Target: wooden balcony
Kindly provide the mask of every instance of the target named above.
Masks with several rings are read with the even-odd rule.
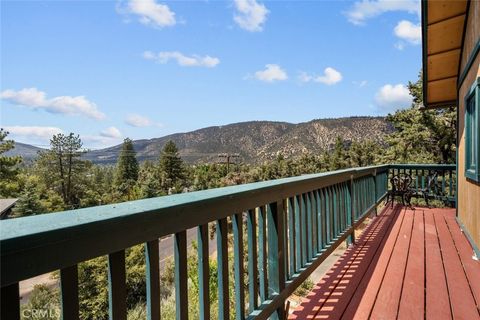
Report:
[[[341,243],[356,243],[337,267],[338,274],[330,277],[328,289],[344,290],[341,294],[360,292],[363,279],[368,279],[371,265],[380,266],[381,255],[374,255],[391,245],[393,253],[384,267],[390,276],[381,279],[404,284],[397,300],[382,281],[373,300],[381,319],[396,307],[393,303],[377,303],[378,299],[389,299],[401,306],[403,294],[414,303],[418,302],[415,295],[406,295],[409,290],[414,292],[421,273],[414,269],[422,267],[418,250],[430,253],[431,247],[419,247],[423,239],[416,228],[423,226],[423,237],[431,236],[430,219],[434,220],[441,250],[435,249],[438,269],[444,261],[447,291],[436,290],[439,299],[447,294],[452,315],[464,304],[472,304],[468,297],[478,300],[471,282],[479,277],[472,261],[468,270],[473,278],[461,277],[464,286],[454,292],[449,286],[459,286],[461,280],[448,278],[460,272],[459,260],[445,259],[444,245],[450,255],[467,249],[458,245],[460,231],[452,232],[453,210],[439,214],[421,209],[412,212],[398,209],[386,211],[376,219],[362,238],[355,240],[355,230],[367,217],[374,215],[387,194],[389,177],[398,172],[411,174],[416,190],[424,187],[431,172],[437,172],[436,183],[442,194],[428,194],[432,198],[455,204],[455,165],[382,165],[309,175],[89,208],[0,221],[0,249],[1,319],[19,319],[19,281],[59,269],[62,319],[79,319],[78,264],[98,256],[108,256],[109,315],[111,319],[127,319],[125,249],[142,243],[145,247],[146,263],[146,298],[148,319],[160,320],[159,239],[171,235],[174,240],[175,284],[177,319],[188,319],[187,229],[198,228],[198,278],[200,319],[210,319],[209,264],[209,249],[208,224],[216,224],[216,253],[218,264],[218,311],[218,319],[228,319],[234,311],[236,319],[286,319],[285,301]],[[306,317],[312,317],[321,310],[330,308],[338,292],[332,292],[324,302],[314,291],[310,305],[305,302],[303,312],[310,310]],[[358,279],[349,275],[364,270],[359,283],[343,285],[343,279]],[[228,272],[234,267],[234,295],[230,296]],[[407,270],[401,277],[396,277],[397,270]],[[441,273],[426,274],[427,283],[430,276],[438,277]],[[233,265],[229,265],[229,254],[234,256]],[[396,230],[397,238],[387,241]],[[437,219],[444,219],[444,226],[437,223]],[[230,234],[233,238],[232,246],[227,239]],[[328,288],[321,283],[317,290]],[[349,301],[344,308],[356,305]],[[466,290],[465,281],[469,284],[470,291]],[[396,259],[404,259],[403,266]],[[341,282],[332,282],[340,276]],[[399,230],[406,233],[399,237]]]
[[[472,259],[473,249],[463,234],[455,218],[455,209],[433,209],[417,207],[413,210],[398,205],[394,208],[387,207],[365,230],[355,245],[348,249],[345,253],[314,288],[300,306],[289,317],[289,319],[453,319],[480,319],[480,262]]]

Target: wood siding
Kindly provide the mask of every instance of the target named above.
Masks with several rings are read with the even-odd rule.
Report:
[[[466,180],[465,173],[465,103],[464,98],[474,82],[480,75],[480,55],[477,56],[468,73],[459,91],[459,130],[458,167],[458,216],[478,248],[480,247],[480,185],[470,180]],[[480,1],[471,1],[462,55],[460,73],[465,68],[472,52],[480,37]]]

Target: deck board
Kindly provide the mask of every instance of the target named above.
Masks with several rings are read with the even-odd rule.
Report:
[[[407,212],[403,211],[404,217],[401,229],[397,237],[397,240],[389,263],[386,271],[371,314],[371,318],[378,319],[382,318],[387,319],[393,319],[397,317],[398,308],[399,304],[408,255],[410,244],[414,214],[408,210]]]
[[[423,290],[425,286],[425,248],[424,215],[423,211],[416,210],[412,212],[414,220],[406,268],[403,284],[400,302],[399,301],[398,319],[403,319],[407,320],[414,319],[422,319],[424,316],[424,300],[425,296]]]
[[[413,210],[397,206],[393,209],[387,207],[370,225],[362,235],[356,245],[348,250],[331,270],[314,288],[302,304],[289,315],[290,319],[480,319],[480,262],[472,259],[472,249],[456,222],[454,209],[439,209],[417,208]]]
[[[433,215],[432,211],[425,212],[425,223],[426,261],[429,261],[426,265],[426,320],[448,319],[452,319],[451,313],[449,296],[448,291],[439,243]]]

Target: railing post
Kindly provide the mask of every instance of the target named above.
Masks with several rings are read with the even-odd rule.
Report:
[[[178,232],[174,236],[174,254],[175,268],[174,272],[175,288],[176,310],[176,320],[188,320],[188,289],[187,258],[187,243],[186,230]]]
[[[74,320],[79,319],[79,309],[78,286],[78,269],[77,264],[60,270],[60,284],[62,319],[70,319]]]
[[[355,221],[355,192],[354,181],[354,177],[353,173],[350,177],[350,181],[348,190],[350,195],[350,217],[352,229],[352,231],[349,237],[349,241],[351,244],[355,244],[355,227],[354,229]]]
[[[269,294],[279,294],[285,289],[285,270],[284,233],[284,227],[283,201],[278,201],[268,205],[267,213],[268,235],[268,252]],[[285,319],[285,315],[284,304],[282,304],[272,315],[271,319],[275,319],[281,320]]]
[[[20,306],[19,287],[19,283],[18,282],[1,288],[0,295],[0,319],[5,319],[20,320]]]
[[[197,231],[198,245],[198,265],[199,287],[199,315],[201,320],[210,320],[210,301],[209,278],[210,277],[209,270],[209,248],[208,227],[208,223],[199,226]]]

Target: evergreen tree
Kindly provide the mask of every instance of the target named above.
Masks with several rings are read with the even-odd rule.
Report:
[[[182,186],[184,181],[185,175],[185,170],[183,161],[179,155],[177,147],[173,141],[168,141],[161,152],[159,163],[159,172],[162,186],[165,192],[171,192],[173,187],[178,191]]]
[[[13,191],[12,189],[15,189],[15,184],[18,173],[18,164],[22,161],[21,157],[15,156],[8,156],[2,155],[6,152],[13,149],[15,145],[13,140],[5,140],[8,134],[9,133],[2,128],[0,128],[0,196],[4,197],[11,196]]]
[[[362,142],[353,142],[350,147],[348,151],[350,162],[350,167],[360,167],[373,165],[377,163],[378,159],[381,154],[382,150],[379,144],[371,140],[367,140]]]
[[[386,141],[389,146],[384,157],[384,162],[409,163],[455,163],[456,155],[456,113],[453,109],[425,110],[419,109],[423,105],[422,94],[422,74],[420,73],[417,82],[409,82],[408,87],[413,100],[411,107],[407,109],[399,110],[394,113],[387,116],[387,120],[393,125],[395,131],[386,137]]]
[[[330,161],[329,168],[331,170],[337,170],[347,168],[349,165],[349,160],[348,153],[347,153],[344,141],[341,137],[337,137],[335,144],[334,149],[330,157]]]
[[[39,156],[36,162],[37,167],[46,185],[55,189],[61,196],[65,204],[71,207],[77,207],[79,203],[82,190],[82,183],[84,183],[86,169],[91,163],[81,160],[82,150],[82,142],[78,135],[71,133],[68,135],[60,134],[54,135],[50,141],[50,150],[40,152]]]
[[[118,190],[124,195],[129,194],[132,188],[138,180],[139,170],[139,166],[136,157],[136,152],[135,152],[132,140],[128,138],[126,138],[123,143],[121,151],[117,162],[115,174],[115,178],[114,183]]]
[[[14,216],[25,216],[39,214],[45,212],[45,209],[42,204],[39,197],[38,192],[35,187],[32,183],[27,183],[18,200],[13,210]]]

